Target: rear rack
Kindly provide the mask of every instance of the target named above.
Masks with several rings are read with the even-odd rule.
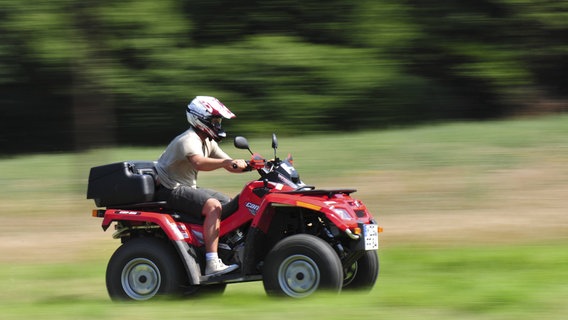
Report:
[[[107,206],[107,209],[117,209],[130,210],[134,209],[138,210],[145,209],[154,209],[159,208],[164,209],[168,208],[167,206],[167,202],[165,201],[154,201],[150,202],[143,202],[130,204],[118,205]]]

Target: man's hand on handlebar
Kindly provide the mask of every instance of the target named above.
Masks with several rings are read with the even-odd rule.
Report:
[[[235,159],[231,160],[231,165],[226,169],[232,172],[238,173],[239,172],[247,171],[248,165],[246,161],[242,159]]]

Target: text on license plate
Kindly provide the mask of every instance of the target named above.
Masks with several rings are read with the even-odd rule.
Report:
[[[365,224],[363,232],[365,244],[365,250],[376,250],[379,248],[378,231],[378,225],[374,224]]]

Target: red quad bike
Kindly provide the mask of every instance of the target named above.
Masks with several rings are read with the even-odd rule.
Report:
[[[147,300],[160,295],[192,296],[198,294],[223,294],[227,284],[262,280],[266,294],[273,296],[306,297],[319,290],[338,292],[342,290],[371,290],[377,279],[379,271],[378,248],[378,235],[382,230],[362,202],[350,196],[354,189],[318,189],[301,182],[290,155],[284,161],[276,157],[277,141],[273,133],[274,160],[267,160],[251,151],[245,137],[235,137],[235,147],[248,150],[252,155],[251,160],[247,162],[250,170],[256,169],[261,177],[246,184],[240,194],[223,207],[218,254],[226,264],[239,264],[240,268],[231,273],[217,276],[204,275],[204,249],[202,220],[196,219],[194,215],[169,209],[165,202],[155,201],[156,181],[155,163],[146,161],[129,161],[94,167],[90,171],[87,199],[93,199],[99,209],[93,210],[93,216],[102,218],[102,227],[105,232],[114,221],[116,230],[112,238],[120,239],[122,244],[111,257],[106,270],[106,286],[112,300]]]

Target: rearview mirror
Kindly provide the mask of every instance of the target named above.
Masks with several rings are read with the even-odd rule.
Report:
[[[278,147],[278,143],[277,138],[275,133],[273,133],[272,136],[272,147],[274,150],[274,159],[278,159],[277,157],[277,153],[276,151]]]
[[[241,136],[236,136],[234,139],[234,146],[239,149],[243,149],[248,150],[252,155],[252,151],[250,149],[248,141],[245,137]]]
[[[278,143],[277,138],[275,133],[273,133],[272,136],[272,148],[274,149],[278,148]]]

